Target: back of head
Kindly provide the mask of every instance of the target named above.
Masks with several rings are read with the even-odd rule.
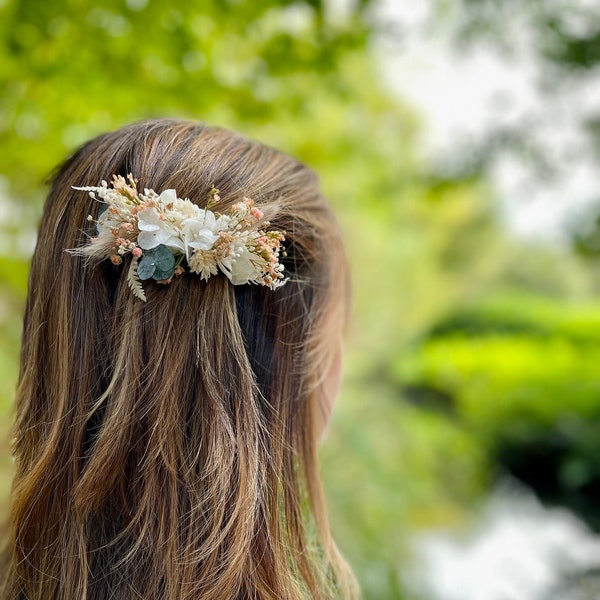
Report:
[[[15,434],[16,469],[10,539],[5,555],[4,599],[281,599],[350,597],[349,578],[330,538],[315,460],[323,377],[345,314],[347,275],[337,224],[320,194],[315,174],[292,158],[230,132],[183,121],[159,120],[138,123],[99,137],[84,145],[56,172],[44,211],[30,275],[23,339]],[[169,285],[147,284],[145,304],[132,294],[126,278],[128,256],[120,266],[72,255],[64,249],[81,247],[95,230],[87,215],[97,216],[101,204],[71,186],[97,186],[102,179],[132,173],[141,189],[173,190],[204,208],[213,185],[220,189],[217,210],[222,213],[244,197],[252,198],[277,230],[286,231],[284,269],[286,284],[275,290],[256,285],[232,285],[224,275],[205,280],[191,273],[174,279]]]

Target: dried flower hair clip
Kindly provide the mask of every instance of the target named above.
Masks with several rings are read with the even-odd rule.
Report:
[[[253,283],[274,289],[284,284],[283,267],[279,260],[285,233],[280,231],[267,231],[269,224],[251,199],[246,198],[232,206],[227,214],[220,214],[209,209],[219,200],[218,190],[213,187],[206,209],[202,209],[187,199],[178,198],[175,190],[168,189],[159,194],[149,188],[139,193],[131,173],[126,179],[121,176],[114,176],[109,187],[106,181],[101,181],[101,187],[74,187],[74,189],[89,192],[91,197],[107,205],[95,220],[90,214],[87,220],[96,222],[97,234],[86,246],[73,250],[76,254],[92,258],[109,258],[116,265],[121,264],[123,255],[132,254],[127,276],[129,286],[136,297],[147,301],[141,281],[151,279],[161,283],[170,283],[173,278],[186,272],[185,267],[205,280],[221,271],[234,285]]]

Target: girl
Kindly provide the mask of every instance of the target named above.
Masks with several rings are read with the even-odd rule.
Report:
[[[46,202],[30,274],[23,336],[14,451],[16,462],[10,538],[4,554],[3,600],[193,600],[277,600],[354,598],[354,583],[330,536],[315,451],[330,414],[340,378],[340,337],[348,306],[348,275],[338,225],[319,191],[315,174],[288,156],[229,132],[185,121],[155,120],[135,124],[89,141],[57,170]]]

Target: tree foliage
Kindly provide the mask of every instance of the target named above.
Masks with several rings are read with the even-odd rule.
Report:
[[[107,0],[91,5],[87,2],[10,0],[0,10],[0,85],[4,91],[0,105],[1,143],[5,150],[0,161],[0,172],[8,176],[18,193],[27,195],[35,183],[70,149],[99,132],[133,120],[155,115],[182,115],[230,124],[304,121],[314,104],[313,97],[328,94],[341,99],[351,93],[343,79],[333,76],[348,53],[364,48],[367,30],[358,13],[343,23],[329,23],[323,3],[264,0],[253,2],[209,2],[199,1],[167,3],[143,0]]]

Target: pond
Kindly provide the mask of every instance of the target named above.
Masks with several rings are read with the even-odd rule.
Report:
[[[597,600],[600,596],[600,536],[593,533],[572,513],[564,509],[544,507],[530,492],[510,482],[506,482],[495,489],[479,514],[474,517],[468,531],[437,531],[417,536],[412,543],[415,563],[407,578],[407,585],[417,597],[429,600]]]

